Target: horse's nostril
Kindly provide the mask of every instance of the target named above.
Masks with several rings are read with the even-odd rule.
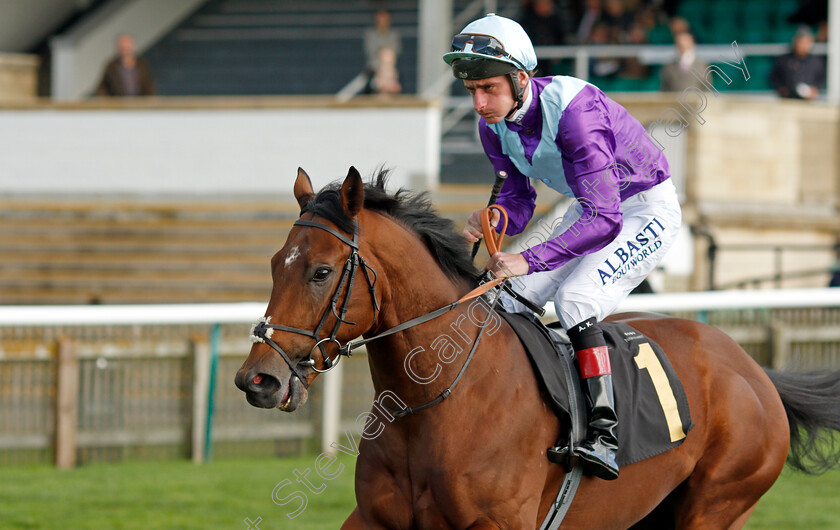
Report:
[[[275,377],[265,373],[258,373],[251,378],[248,387],[249,391],[265,395],[270,395],[278,391],[282,386],[279,380]]]

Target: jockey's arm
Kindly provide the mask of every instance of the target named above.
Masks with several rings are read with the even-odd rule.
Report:
[[[615,239],[622,227],[621,201],[619,187],[614,175],[616,161],[613,146],[613,133],[607,125],[606,109],[597,101],[590,105],[569,106],[562,116],[557,142],[563,154],[563,164],[567,182],[574,193],[581,212],[580,217],[563,232],[555,237],[525,250],[522,254],[529,266],[529,273],[556,269],[570,260],[599,250]]]
[[[529,178],[520,172],[507,155],[504,154],[498,137],[482,120],[479,126],[479,135],[483,148],[491,163],[495,172],[504,171],[509,175],[503,186],[496,203],[505,208],[508,213],[508,225],[506,234],[513,235],[521,233],[526,227],[533,215],[536,204],[536,191],[531,184]]]

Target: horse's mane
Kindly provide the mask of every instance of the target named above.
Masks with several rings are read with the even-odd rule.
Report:
[[[401,188],[394,193],[389,192],[385,189],[390,171],[382,168],[370,182],[364,184],[364,208],[391,216],[419,235],[444,272],[453,280],[466,280],[471,287],[477,284],[480,273],[474,266],[464,237],[456,232],[454,222],[439,215],[432,205],[428,192],[413,193]],[[309,212],[329,220],[344,232],[353,233],[353,221],[345,215],[340,200],[340,191],[341,183],[335,182],[324,188],[302,208],[301,214]]]

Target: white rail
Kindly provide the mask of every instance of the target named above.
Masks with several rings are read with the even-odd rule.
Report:
[[[29,306],[0,306],[0,326],[87,326],[110,325],[219,324],[252,323],[264,314],[268,302],[250,302],[244,303],[192,304],[107,305]]]
[[[84,326],[117,325],[210,324],[251,323],[264,314],[268,302],[244,302],[240,303],[194,304],[57,306],[0,306],[0,326]],[[742,290],[632,295],[619,307],[618,311],[657,311],[661,312],[748,309],[762,308],[771,309],[781,308],[840,307],[840,288],[822,288],[818,289]],[[553,315],[553,303],[547,303],[546,308]]]
[[[663,312],[749,309],[818,308],[840,307],[840,288],[818,288],[812,289],[756,290],[752,291],[740,290],[715,291],[637,295],[629,296],[617,311],[656,311]]]
[[[0,327],[35,326],[49,327],[58,326],[145,325],[205,324],[214,326],[208,356],[217,357],[218,324],[250,323],[265,313],[266,302],[245,303],[83,306],[0,306]],[[750,291],[725,291],[640,295],[631,296],[619,307],[619,311],[654,311],[659,312],[727,310],[760,308],[765,309],[790,308],[840,308],[840,288]],[[338,412],[341,404],[341,375],[339,370],[326,375],[324,382],[322,450],[331,452],[330,443],[338,438],[340,419]],[[212,413],[208,405],[205,439],[209,447],[212,428]],[[206,391],[208,400],[213,396],[212,374]],[[201,371],[213,373],[210,363],[205,362]],[[554,315],[553,303],[545,305],[549,316]],[[199,462],[202,458],[201,453],[209,454],[205,448],[193,456]],[[203,401],[195,405],[199,411],[209,402]],[[200,428],[194,436],[201,437]]]

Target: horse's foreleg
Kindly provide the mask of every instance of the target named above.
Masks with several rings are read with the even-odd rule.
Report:
[[[345,522],[341,525],[341,530],[362,530],[368,528],[365,524],[361,516],[359,508],[357,506]]]
[[[729,530],[738,530],[742,528],[746,523],[749,518],[756,507],[758,503],[756,503],[740,516],[736,520],[729,528]]]

